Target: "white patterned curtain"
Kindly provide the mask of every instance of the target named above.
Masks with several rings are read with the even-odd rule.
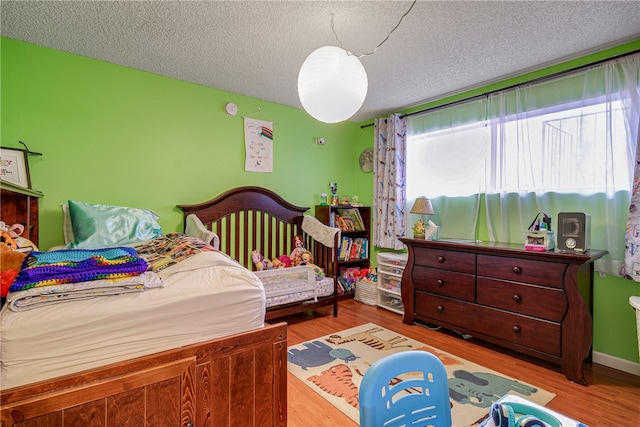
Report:
[[[625,114],[628,137],[636,148],[633,180],[630,205],[625,236],[625,255],[623,264],[619,275],[640,282],[640,162],[640,54],[637,54],[621,62],[619,73],[624,85],[623,109]]]
[[[406,165],[406,121],[397,114],[388,117],[375,120],[374,145],[374,190],[373,194],[374,216],[374,245],[382,248],[397,249],[404,249],[404,244],[397,239],[405,236]]]

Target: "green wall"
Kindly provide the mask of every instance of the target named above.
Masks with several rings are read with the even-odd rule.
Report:
[[[230,188],[242,185],[258,185],[272,189],[294,204],[309,206],[317,205],[320,192],[328,192],[328,181],[338,181],[340,194],[358,195],[361,202],[370,205],[372,201],[373,174],[360,172],[357,155],[365,148],[373,147],[373,128],[370,121],[362,123],[323,124],[297,109],[5,38],[1,38],[0,49],[0,139],[2,146],[21,148],[17,140],[25,142],[31,150],[43,153],[43,157],[29,157],[33,188],[42,191],[40,223],[40,247],[44,249],[63,243],[61,204],[71,199],[87,202],[150,208],[157,212],[165,232],[182,230],[182,215],[176,205],[203,202]],[[634,313],[628,303],[629,295],[640,295],[640,284],[615,277],[595,278],[594,294],[594,350],[629,361],[638,361]],[[259,109],[274,123],[274,173],[244,172],[243,115],[262,120],[261,114],[252,114]],[[638,41],[623,46],[403,112],[408,112],[446,103],[640,48]],[[227,102],[237,103],[240,112],[235,118],[225,115],[223,108]],[[314,138],[326,138],[325,146],[314,145]]]
[[[340,194],[356,195],[355,176],[359,171],[354,145],[358,125],[349,122],[331,125],[320,123],[301,110],[249,97],[243,96],[6,38],[1,39],[1,145],[21,148],[18,141],[24,141],[31,150],[43,153],[42,157],[29,157],[32,187],[44,193],[40,206],[40,247],[44,249],[63,243],[61,204],[70,199],[87,202],[149,208],[161,215],[160,223],[166,233],[182,229],[182,215],[176,205],[204,202],[226,190],[240,185],[255,185],[270,188],[292,203],[311,207],[319,202],[319,193],[329,192],[329,181],[338,181]],[[244,143],[243,116],[274,121],[274,173],[244,172]],[[234,118],[223,111],[227,101],[236,103],[240,112]],[[315,145],[314,139],[324,137],[327,145]]]

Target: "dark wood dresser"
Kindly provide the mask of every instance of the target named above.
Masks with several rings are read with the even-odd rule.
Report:
[[[524,250],[524,244],[489,243],[453,241],[431,241],[411,239],[400,239],[408,246],[409,259],[403,275],[401,288],[404,311],[403,323],[419,322],[442,326],[526,354],[559,364],[562,371],[569,380],[586,385],[582,364],[590,353],[592,338],[593,261],[605,255],[608,251],[592,250],[585,253],[534,252]]]

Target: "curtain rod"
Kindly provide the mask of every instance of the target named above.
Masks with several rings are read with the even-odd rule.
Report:
[[[490,95],[503,91],[508,90],[558,77],[597,65],[632,55],[640,52],[640,48],[636,50],[608,58],[590,63],[544,76],[529,80],[525,82],[514,84],[503,88],[490,91],[467,98],[432,107],[427,108],[410,113],[400,115],[401,118],[412,116],[434,111],[483,98]],[[361,129],[374,125],[374,122],[366,125],[361,125]]]

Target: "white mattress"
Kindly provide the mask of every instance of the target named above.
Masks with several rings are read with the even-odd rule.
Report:
[[[136,357],[263,327],[265,312],[265,292],[260,280],[252,273],[225,255],[218,252],[202,252],[159,273],[165,284],[164,288],[146,290],[140,293],[111,296],[79,301],[72,301],[22,312],[12,312],[5,306],[0,314],[0,338],[1,388],[5,389],[105,365]]]

